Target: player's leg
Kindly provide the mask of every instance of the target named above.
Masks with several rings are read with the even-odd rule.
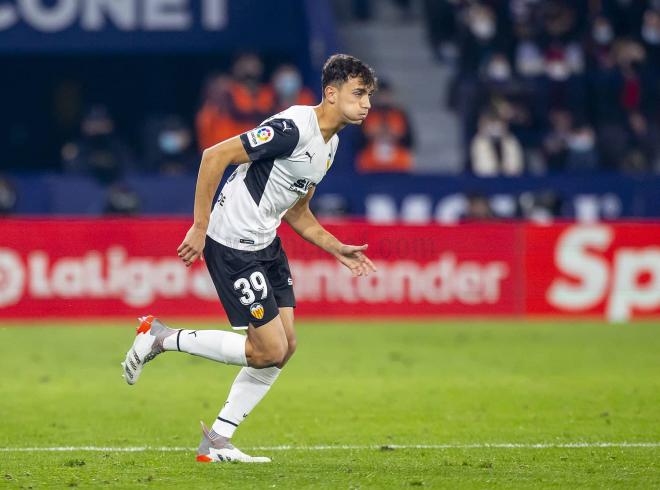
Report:
[[[280,307],[279,309],[282,322],[287,341],[287,352],[282,362],[278,366],[280,369],[284,367],[296,351],[297,345],[297,339],[294,327],[294,307]]]
[[[233,384],[227,399],[211,431],[205,432],[198,453],[198,461],[217,461],[215,453],[230,445],[230,440],[237,428],[263,398],[279,376],[281,369],[294,353],[296,346],[296,338],[293,323],[294,318],[293,311],[295,304],[291,276],[286,256],[281,247],[280,240],[276,239],[273,244],[261,253],[259,257],[267,278],[269,294],[273,296],[278,306],[278,315],[271,323],[258,327],[252,324],[248,330],[248,346],[247,351],[251,360],[250,367],[242,368]],[[269,366],[259,369],[254,367],[258,365]],[[274,353],[278,354],[279,359],[275,359]],[[270,301],[266,309],[270,309]]]
[[[211,438],[221,437],[228,441],[233,435],[237,428],[267,393],[278,377],[281,371],[279,366],[283,365],[288,349],[283,324],[279,315],[267,324],[259,327],[251,325],[248,330],[248,344],[252,350],[251,355],[256,363],[240,370],[231,388],[227,399],[212,427]]]
[[[227,364],[247,366],[248,362],[246,355],[246,336],[233,332],[217,330],[198,330],[176,329],[170,328],[156,318],[150,315],[141,319],[134,341],[123,362],[124,376],[128,384],[132,385],[136,383],[145,364],[163,352],[168,351],[184,352]]]
[[[281,319],[277,316],[271,320],[257,328],[253,324],[249,324],[247,336],[232,332],[220,330],[177,330],[169,329],[170,331],[163,341],[163,350],[168,351],[177,351],[184,352],[227,364],[265,368],[280,364],[287,354],[287,338]]]
[[[173,329],[151,316],[143,318],[132,346],[128,351],[123,366],[125,379],[131,385],[136,383],[145,364],[161,353],[167,351],[184,352],[227,364],[262,368],[279,364],[286,354],[287,346],[272,288],[266,277],[267,271],[259,265],[258,252],[243,252],[226,247],[208,238],[204,252],[206,264],[223,306],[232,326],[252,325],[261,328],[259,335],[248,332],[248,336],[222,330],[203,330]]]

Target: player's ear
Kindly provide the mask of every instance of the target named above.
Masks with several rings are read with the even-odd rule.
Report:
[[[336,103],[337,99],[337,93],[338,91],[336,87],[332,85],[329,85],[325,87],[324,94],[325,98],[328,102],[332,104]]]

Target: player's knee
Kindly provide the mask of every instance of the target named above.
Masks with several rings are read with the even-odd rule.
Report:
[[[286,357],[288,350],[288,345],[285,339],[283,342],[272,344],[253,354],[251,363],[252,367],[263,368],[281,364]]]

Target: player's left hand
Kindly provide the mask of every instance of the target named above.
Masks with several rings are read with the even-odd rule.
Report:
[[[198,259],[204,260],[203,253],[206,237],[206,232],[193,224],[187,233],[183,241],[176,251],[178,255],[188,268]]]
[[[368,248],[367,244],[358,246],[352,245],[342,245],[335,255],[338,260],[348,268],[349,268],[354,276],[368,276],[370,272],[376,272],[377,270],[373,262],[362,252]]]

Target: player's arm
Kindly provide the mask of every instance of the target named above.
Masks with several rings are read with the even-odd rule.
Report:
[[[375,272],[376,268],[372,262],[363,252],[369,246],[365,244],[359,246],[343,244],[320,224],[309,208],[309,203],[315,189],[311,188],[306,195],[284,214],[284,219],[302,238],[319,247],[334,256],[343,264],[350,269],[354,276],[368,275],[371,271]]]
[[[206,149],[203,153],[197,179],[194,206],[194,222],[177,251],[180,257],[188,267],[198,258],[202,257],[213,199],[223,174],[229,165],[245,163],[251,161],[238,135]]]

